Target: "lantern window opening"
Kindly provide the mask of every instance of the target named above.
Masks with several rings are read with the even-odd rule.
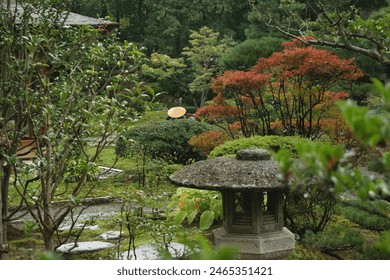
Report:
[[[234,225],[245,226],[252,226],[252,212],[250,200],[252,195],[248,192],[235,192],[234,197],[234,203],[235,201],[234,207],[235,207],[233,212],[234,214],[233,223]]]
[[[275,192],[265,191],[262,195],[262,206],[263,224],[273,224],[278,222],[278,209],[277,205],[278,201],[277,195]]]

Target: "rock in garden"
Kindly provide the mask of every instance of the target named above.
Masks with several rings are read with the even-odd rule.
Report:
[[[78,242],[76,247],[74,247],[75,243],[69,243],[61,245],[57,250],[58,252],[63,253],[75,253],[90,252],[97,251],[105,249],[114,247],[116,245],[108,242],[96,241],[90,241],[88,242]]]

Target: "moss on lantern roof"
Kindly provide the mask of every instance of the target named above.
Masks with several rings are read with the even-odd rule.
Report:
[[[235,158],[220,157],[212,159],[196,162],[190,165],[184,167],[170,176],[170,179],[175,185],[198,189],[219,190],[228,190],[228,189],[240,191],[251,190],[270,190],[278,188],[283,188],[284,186],[280,179],[280,171],[275,161],[271,159],[269,154],[266,150],[260,149],[243,150],[238,152]]]

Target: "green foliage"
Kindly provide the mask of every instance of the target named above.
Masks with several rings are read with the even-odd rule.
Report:
[[[184,120],[175,120],[165,121],[152,125],[145,125],[134,127],[122,134],[117,143],[116,148],[116,153],[121,156],[127,156],[136,151],[143,151],[144,153],[152,158],[163,160],[170,163],[187,164],[197,160],[203,159],[203,155],[201,153],[193,151],[192,147],[188,144],[188,140],[194,136],[213,129],[213,127],[207,124],[194,121]]]
[[[199,234],[194,234],[196,235],[190,238],[187,237],[181,238],[180,242],[186,246],[185,250],[181,256],[178,255],[179,259],[192,260],[230,260],[237,259],[238,255],[237,254],[238,250],[234,247],[225,247],[215,248],[211,242],[204,236]],[[168,250],[168,248],[161,247],[159,251],[160,255],[160,259],[169,260],[175,259]]]
[[[367,163],[367,170],[379,173],[384,173],[385,169],[383,161],[380,160],[376,158],[372,158],[374,159],[370,159]]]
[[[286,224],[294,232],[302,236],[309,230],[315,232],[322,232],[334,214],[335,207],[339,191],[334,183],[336,171],[343,161],[343,147],[317,142],[301,142],[296,144],[297,154],[297,160],[291,161],[292,154],[282,150],[277,153],[275,157],[279,164],[284,182],[291,187],[286,196],[285,214],[286,218]]]
[[[192,260],[232,260],[237,259],[238,255],[238,248],[232,247],[226,247],[216,248],[203,236],[197,235],[194,241],[188,239],[184,242],[188,247],[192,253],[187,257]]]
[[[218,221],[222,221],[222,200],[221,193],[215,191],[197,190],[186,188],[178,188],[175,194],[171,197],[171,201],[167,209],[169,210],[173,207],[178,207],[174,212],[174,222],[178,225],[185,220],[190,226],[194,221],[199,219],[199,226],[201,230],[207,230],[214,222],[214,220]]]
[[[316,248],[320,250],[325,253],[338,257],[336,254],[339,251],[355,248],[361,248],[363,244],[364,239],[360,232],[353,229],[346,229],[341,226],[334,226],[326,229],[325,231],[315,234],[311,232],[307,232],[305,235],[304,242],[307,246]]]
[[[172,58],[165,54],[156,53],[152,53],[148,64],[144,64],[142,67],[143,74],[147,79],[156,83],[154,86],[156,90],[161,92],[164,97],[171,97],[175,98],[182,97],[186,92],[186,88],[183,89],[183,85],[186,81],[185,79],[186,75],[185,70],[188,66],[184,62],[183,58]]]
[[[32,236],[33,231],[37,229],[37,225],[35,221],[29,220],[25,220],[24,223],[24,227],[25,237],[27,238],[31,238]]]
[[[203,230],[209,229],[212,224],[213,224],[215,215],[214,212],[214,211],[207,210],[201,214],[199,225],[200,229]]]
[[[33,237],[26,237],[26,238],[15,240],[10,242],[12,246],[13,246],[16,248],[22,248],[26,249],[35,248],[43,244],[43,240],[39,240]]]
[[[339,145],[333,145],[325,143],[317,142],[301,142],[296,145],[297,152],[300,161],[299,164],[300,166],[296,169],[295,176],[298,176],[298,182],[305,178],[315,178],[321,181],[328,181],[329,179],[337,169],[344,159],[343,158],[343,146]],[[306,167],[302,170],[299,170],[298,168],[303,166]]]
[[[341,108],[343,115],[353,131],[357,138],[366,143],[370,146],[376,146],[380,142],[386,141],[389,137],[390,133],[390,129],[386,129],[389,127],[389,119],[385,117],[379,115],[374,112],[370,111],[367,107],[359,107],[352,101],[348,101],[342,105]]]
[[[301,40],[308,44],[312,44],[324,46],[329,46],[336,49],[340,48],[365,55],[379,62],[388,68],[390,64],[390,59],[388,50],[389,40],[389,22],[390,13],[385,9],[370,18],[369,13],[375,9],[389,5],[383,1],[378,1],[375,5],[370,1],[359,1],[352,3],[345,1],[325,1],[317,0],[304,3],[301,1],[282,1],[278,4],[270,5],[268,1],[260,0],[262,1],[253,1],[251,4],[254,13],[261,23],[288,36],[302,39],[303,36],[311,36],[310,40]]]
[[[219,33],[206,26],[204,26],[197,31],[193,30],[191,32],[189,42],[189,46],[184,48],[182,54],[188,64],[191,75],[191,80],[188,84],[188,87],[193,98],[195,100],[199,99],[199,102],[195,103],[194,106],[201,107],[205,104],[209,90],[215,76],[221,69],[219,59],[226,51],[228,47],[232,44],[231,40],[221,39]]]
[[[76,182],[81,179],[81,177],[86,171],[87,180],[92,181],[96,180],[98,175],[99,175],[100,170],[98,166],[94,163],[89,162],[72,160],[73,161],[70,161],[67,169],[64,174],[63,180],[68,183],[71,182]]]
[[[244,29],[247,23],[246,14],[248,13],[249,7],[245,1],[238,2],[233,0],[204,0],[200,1],[164,0],[159,1],[149,0],[137,1],[139,0],[118,0],[112,1],[91,0],[87,1],[72,1],[72,12],[75,12],[95,17],[103,17],[107,16],[121,24],[121,38],[138,43],[147,48],[148,54],[157,51],[176,57],[180,54],[182,50],[187,44],[191,30],[197,30],[203,26],[207,25],[218,31],[224,36],[229,36],[236,40],[242,40],[244,37]]]
[[[227,70],[247,70],[256,64],[257,60],[262,57],[269,57],[273,53],[282,50],[282,44],[284,41],[283,39],[271,37],[264,37],[257,39],[250,39],[243,42],[229,49],[226,54],[222,56],[221,61],[222,66]]]
[[[209,158],[214,158],[220,156],[235,155],[238,150],[250,148],[262,148],[274,152],[281,150],[286,150],[295,155],[296,155],[296,150],[295,145],[300,142],[311,142],[309,139],[292,136],[283,137],[281,136],[254,136],[256,137],[242,138],[235,140],[228,141],[221,145],[217,147],[210,153]]]
[[[38,253],[38,259],[41,260],[62,260],[62,256],[55,252],[49,251],[51,252],[46,252]]]
[[[285,151],[275,158],[280,161],[281,171],[286,184],[291,184],[293,190],[299,190],[301,186],[310,188],[310,182],[314,183],[314,192],[307,192],[303,193],[304,198],[311,200],[312,194],[321,196],[325,203],[321,220],[326,223],[331,217],[336,196],[342,191],[348,190],[355,192],[361,199],[376,199],[389,196],[390,190],[388,182],[390,166],[389,152],[382,152],[380,160],[384,163],[385,173],[383,179],[373,179],[363,175],[359,170],[350,166],[348,162],[349,154],[344,154],[342,147],[338,146],[322,145],[318,143],[300,143],[297,147],[299,161],[293,164]],[[384,147],[388,144],[390,123],[388,114],[375,114],[364,107],[360,107],[351,102],[340,103],[341,109],[357,138],[367,147],[372,149],[379,145]],[[365,213],[355,210],[346,212],[347,217],[364,227],[371,228],[376,228],[381,230],[388,229],[388,217],[374,217],[378,214],[371,209],[373,205],[365,205],[363,208],[370,213],[371,217],[364,218]],[[376,87],[382,94],[384,104],[390,104],[390,91],[388,87],[383,85],[379,81],[374,81]],[[377,245],[382,248],[390,248],[385,236]],[[287,216],[293,224],[297,217],[293,212],[291,219]],[[314,209],[320,204],[314,199],[312,207]],[[384,204],[378,201],[376,206]]]
[[[287,257],[288,260],[323,260],[323,257],[318,254],[317,252],[312,250],[300,242],[296,242],[295,247],[293,250]]]
[[[185,47],[179,58],[173,58],[166,54],[161,54],[156,52],[151,54],[150,63],[143,65],[144,75],[157,83],[156,87],[170,97],[184,97],[193,102],[195,108],[203,106],[206,100],[212,80],[216,74],[220,71],[220,66],[219,59],[227,49],[230,43],[230,40],[221,39],[219,33],[206,26],[205,26],[196,31],[192,29],[189,39],[189,46]]]
[[[377,231],[390,230],[390,218],[387,216],[390,211],[390,203],[386,201],[382,200],[368,201],[362,201],[356,200],[354,201],[348,201],[344,202],[345,207],[342,208],[343,215],[351,221],[361,226],[362,228]]]
[[[385,197],[390,195],[390,188],[389,183],[390,173],[390,154],[386,148],[389,145],[390,133],[390,113],[386,110],[371,110],[366,107],[362,107],[350,101],[338,104],[347,122],[350,126],[357,139],[368,149],[375,150],[379,147],[385,148],[377,151],[377,160],[381,161],[381,168],[384,174],[384,179],[371,180],[362,176],[358,170],[352,169],[349,178],[344,175],[339,182],[350,189],[357,190],[360,197],[365,198],[369,197],[373,198],[382,196]],[[385,108],[390,105],[390,85],[384,85],[378,80],[373,80],[376,90],[379,92],[382,105],[381,107]]]
[[[56,5],[56,9],[48,9],[53,4],[58,4],[58,1],[13,1],[17,5],[21,5],[25,8],[19,11],[16,17],[10,16],[1,4],[0,23],[0,31],[2,39],[0,45],[0,89],[1,115],[0,136],[13,145],[1,145],[1,174],[5,176],[1,181],[1,192],[7,193],[10,185],[17,190],[21,201],[34,203],[46,215],[34,215],[45,240],[46,250],[53,250],[53,237],[56,230],[75,204],[61,204],[60,215],[54,215],[52,201],[57,199],[58,190],[65,180],[76,181],[71,186],[64,188],[62,195],[78,200],[83,188],[92,186],[85,184],[87,177],[94,172],[94,164],[100,153],[111,142],[108,138],[122,131],[124,122],[135,119],[143,110],[144,94],[149,89],[139,81],[139,70],[144,61],[144,55],[135,45],[125,41],[119,43],[115,32],[107,33],[97,28],[85,25],[77,26],[64,26],[63,19],[64,5]],[[29,135],[36,145],[34,152],[35,157],[30,166],[19,164],[16,154],[22,138]],[[92,156],[86,152],[87,138],[97,135],[97,148]],[[2,196],[1,205],[7,209],[8,196]],[[31,189],[39,199],[32,200]],[[12,172],[23,165],[21,172]],[[6,165],[2,159],[8,160]]]
[[[381,252],[382,256],[383,259],[388,260],[390,259],[390,232],[388,231],[386,231],[380,236],[380,240],[376,243],[375,249],[377,249]]]
[[[334,195],[326,185],[322,185],[316,184],[317,185],[301,186],[289,191],[286,196],[285,213],[286,226],[292,231],[300,236],[304,236],[308,230],[316,233],[323,231],[327,224],[331,219],[335,213],[334,211],[337,201]]]

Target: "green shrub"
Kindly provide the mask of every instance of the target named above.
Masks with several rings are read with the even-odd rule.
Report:
[[[250,148],[262,148],[267,150],[276,152],[282,149],[287,150],[293,154],[297,154],[296,153],[295,145],[299,142],[309,142],[310,140],[303,138],[295,136],[254,136],[256,137],[245,138],[241,138],[236,140],[228,141],[221,145],[217,147],[210,153],[209,158],[213,158],[221,156],[234,155],[238,150]]]
[[[79,181],[82,175],[86,170],[87,173],[87,180],[90,181],[95,181],[97,178],[99,174],[100,170],[96,163],[88,162],[83,161],[71,160],[68,165],[68,167],[65,172],[63,178],[66,183],[75,182]]]
[[[250,39],[243,42],[230,49],[221,59],[221,62],[225,69],[233,69],[246,70],[255,65],[260,57],[268,57],[273,53],[282,50],[282,44],[284,41],[284,39],[271,37],[264,37],[257,39]]]
[[[374,158],[367,163],[367,170],[370,171],[381,173],[384,173],[385,171],[385,167],[384,163],[380,159]]]
[[[208,124],[184,119],[182,120],[177,120],[163,121],[157,124],[139,126],[132,128],[121,135],[116,145],[116,154],[120,156],[127,156],[140,152],[155,159],[163,160],[169,163],[184,164],[188,164],[194,161],[204,159],[204,156],[199,152],[193,151],[192,147],[188,144],[189,139],[194,136],[210,130],[214,130],[214,127]]]
[[[310,231],[305,234],[304,243],[308,246],[319,250],[322,252],[337,258],[341,258],[337,254],[337,252],[348,250],[355,248],[361,248],[363,245],[364,239],[362,235],[359,231],[352,229],[346,229],[341,226],[333,226],[328,228],[324,231],[316,234]]]
[[[281,174],[285,184],[289,184],[289,190],[286,194],[285,215],[286,221],[286,226],[295,233],[304,236],[306,231],[309,230],[315,233],[323,231],[335,212],[335,207],[338,201],[338,189],[335,184],[338,178],[332,176],[336,170],[342,166],[343,158],[343,147],[340,145],[336,146],[312,141],[310,142],[298,142],[295,147],[298,153],[294,155],[285,150],[279,151],[274,157],[277,161],[279,165]],[[294,157],[298,158],[296,160],[292,159]]]
[[[390,230],[390,219],[389,217],[390,203],[386,201],[382,200],[370,201],[365,201],[355,200],[353,201],[349,201],[344,203],[345,207],[342,208],[343,215],[351,221],[357,224],[362,228],[377,231]]]
[[[37,239],[32,237],[28,237],[21,239],[12,241],[10,242],[13,247],[18,248],[35,248],[41,245],[43,245],[43,241]]]
[[[285,212],[285,226],[295,233],[302,237],[305,235],[307,230],[315,233],[323,231],[327,224],[333,216],[335,207],[337,203],[337,199],[325,184],[321,184],[319,185],[309,185],[290,189],[286,196],[286,200],[284,212]]]
[[[202,229],[208,229],[214,221],[222,221],[222,197],[221,192],[204,190],[198,190],[187,188],[178,188],[176,193],[171,197],[171,201],[168,208],[177,207],[176,211],[174,213],[174,220],[177,225],[186,220],[189,225],[199,218],[199,227]]]

